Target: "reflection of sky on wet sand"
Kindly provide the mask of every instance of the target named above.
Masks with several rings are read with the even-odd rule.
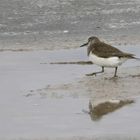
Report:
[[[117,137],[117,136],[125,138],[126,137],[136,138],[139,137],[139,125],[138,121],[140,116],[139,111],[139,104],[140,104],[139,100],[134,104],[126,106],[121,109],[109,114],[104,116],[100,121],[92,121],[89,115],[83,112],[83,109],[88,110],[88,99],[72,99],[68,98],[58,99],[42,99],[38,98],[34,99],[30,98],[26,99],[26,102],[24,97],[23,100],[19,102],[14,105],[12,105],[9,111],[1,108],[1,127],[3,128],[0,133],[1,137],[14,138],[22,138],[20,137],[32,138],[61,137],[68,137],[77,136],[91,137],[95,136],[100,137]],[[22,103],[27,103],[23,105]],[[7,136],[7,132],[9,132]]]
[[[139,62],[131,63],[131,60],[119,68],[119,75],[118,79],[111,79],[112,75],[114,71],[111,69],[106,69],[105,74],[94,77],[86,77],[85,74],[98,69],[98,67],[94,65],[54,65],[49,64],[50,62],[75,61],[79,61],[88,60],[86,54],[85,48],[81,49],[77,49],[54,51],[43,51],[21,52],[0,52],[0,76],[1,74],[0,82],[1,86],[0,91],[1,95],[0,102],[1,106],[0,107],[1,112],[0,121],[0,138],[37,138],[55,137],[67,136],[65,137],[78,136],[86,136],[84,137],[96,136],[124,136],[122,135],[135,137],[139,136],[139,126],[138,122],[140,117],[139,114],[139,98],[134,104],[126,106],[114,112],[104,116],[100,121],[92,121],[89,114],[83,112],[83,110],[89,111],[88,106],[89,100],[93,102],[104,98],[105,99],[133,97],[139,95]],[[139,48],[135,47],[134,52],[139,56],[138,52]]]

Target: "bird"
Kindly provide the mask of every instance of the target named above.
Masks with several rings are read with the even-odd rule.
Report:
[[[118,66],[122,65],[126,60],[131,59],[138,59],[140,58],[136,58],[134,54],[124,52],[115,47],[101,41],[100,40],[98,37],[92,36],[88,38],[88,42],[83,44],[83,45],[79,46],[82,47],[87,46],[87,54],[89,58],[89,59],[92,63],[102,67],[102,70],[97,72],[89,73],[91,74],[86,74],[87,76],[91,76],[101,73],[105,72],[104,71],[104,67],[108,67],[115,68],[115,72],[113,77],[117,77],[117,72]]]

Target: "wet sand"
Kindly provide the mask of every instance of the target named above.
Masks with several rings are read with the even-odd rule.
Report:
[[[82,64],[88,60],[86,53],[86,48],[79,48],[80,45],[86,41],[88,37],[92,35],[97,36],[102,40],[120,48],[128,52],[136,54],[137,57],[140,57],[140,7],[140,0],[89,0],[84,1],[76,0],[39,0],[34,2],[33,0],[1,0],[0,3],[0,75],[0,91],[1,95],[0,102],[0,140],[43,140],[50,139],[57,140],[61,139],[76,140],[125,140],[140,139],[140,128],[139,121],[140,115],[139,111],[140,101],[140,61],[130,60],[118,69],[118,78],[112,79],[114,73],[114,69],[105,69],[105,73],[97,76],[89,77],[84,75],[101,69],[94,65]],[[98,120],[93,119],[90,113],[89,102],[94,106],[109,100],[120,101],[132,100],[134,103],[126,105],[118,109],[113,112],[107,113]]]
[[[94,65],[59,64],[52,64],[50,63],[67,62],[89,61],[86,55],[86,48],[78,48],[76,49],[53,51],[40,51],[18,52],[14,52],[8,51],[4,52],[0,52],[0,76],[1,74],[0,82],[1,86],[0,90],[1,94],[0,103],[0,108],[1,112],[0,119],[0,139],[10,140],[19,139],[36,140],[53,139],[74,139],[79,140],[84,139],[91,140],[89,139],[102,140],[109,139],[114,140],[121,139],[123,140],[140,139],[139,129],[140,131],[139,121],[140,115],[139,111],[140,101],[140,89],[139,85],[140,77],[140,61],[130,60],[118,69],[118,78],[112,79],[114,69],[105,69],[105,73],[97,76],[89,77],[85,76],[85,74],[101,69]],[[135,101],[134,103],[125,106],[111,113],[105,115],[99,120],[93,120],[87,112],[89,111],[89,101],[94,104],[101,101],[111,99],[131,99]],[[140,57],[139,53],[140,49],[138,46],[118,46],[123,50],[136,54],[137,57]]]

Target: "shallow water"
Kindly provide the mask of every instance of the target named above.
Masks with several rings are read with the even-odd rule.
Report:
[[[40,0],[36,1],[32,0],[1,0],[0,3],[0,50],[33,50],[48,49],[50,50],[66,48],[75,48],[82,43],[84,43],[80,41],[86,41],[88,37],[92,35],[97,36],[111,43],[120,44],[140,44],[140,0],[118,0],[120,1],[112,0],[82,0],[84,1],[76,0]]]
[[[139,138],[140,134],[139,133],[140,128],[138,123],[140,115],[139,112],[139,107],[140,103],[139,100],[134,104],[123,108],[113,113],[111,113],[105,116],[99,121],[95,121],[91,120],[90,116],[82,111],[83,109],[87,109],[88,105],[88,99],[71,99],[67,98],[59,99],[41,99],[26,99],[26,101],[20,101],[20,103],[16,103],[10,106],[9,110],[6,108],[1,108],[1,130],[0,134],[1,138],[6,138],[10,139],[15,138],[15,139],[20,138],[36,139],[47,138],[58,138],[62,137],[69,138],[74,136],[77,137],[84,137],[88,138],[93,137],[111,137],[113,138],[118,137],[123,138],[127,137],[134,138]]]
[[[86,48],[77,48],[77,49],[53,51],[42,51],[20,52],[0,52],[0,84],[1,86],[0,91],[1,95],[0,102],[0,108],[1,112],[0,119],[0,139],[21,139],[19,138],[28,139],[62,139],[60,138],[69,139],[90,139],[94,138],[101,139],[129,139],[133,138],[140,139],[140,133],[139,135],[140,128],[139,121],[140,115],[139,110],[140,102],[139,98],[140,94],[139,89],[140,72],[139,61],[130,60],[118,69],[118,79],[110,79],[115,71],[112,69],[106,69],[104,74],[99,75],[95,77],[86,77],[85,74],[100,69],[94,65],[58,65],[60,64],[54,65],[48,63],[53,62],[67,62],[88,60],[86,53]],[[84,110],[89,111],[88,105],[90,101],[94,103],[94,101],[105,99],[124,99],[131,98],[135,100],[135,103],[124,107],[112,113],[110,113],[104,116],[98,121],[94,121],[89,117],[91,116],[83,111]],[[138,46],[133,46],[123,47],[122,45],[121,49],[136,54],[137,57],[140,57],[139,53],[140,49]]]

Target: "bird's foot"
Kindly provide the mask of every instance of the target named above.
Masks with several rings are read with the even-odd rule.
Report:
[[[95,73],[91,73],[85,75],[87,76],[94,76],[95,74],[95,77],[97,73],[93,72]]]
[[[119,78],[116,74],[116,76],[114,76],[108,79],[115,81],[113,80],[117,80]]]
[[[117,77],[119,76],[115,75],[111,78],[119,78]]]

